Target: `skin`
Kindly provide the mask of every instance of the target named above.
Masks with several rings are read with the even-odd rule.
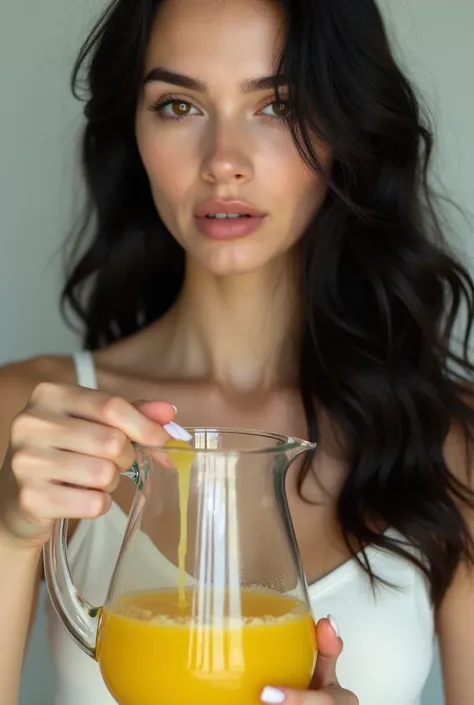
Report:
[[[263,269],[274,268],[293,246],[324,200],[326,189],[321,179],[305,167],[295,149],[287,128],[279,116],[283,112],[276,103],[272,89],[252,91],[238,89],[251,79],[274,75],[285,19],[276,9],[264,4],[244,2],[220,3],[183,0],[163,4],[157,15],[146,59],[146,75],[157,66],[198,79],[207,85],[206,90],[189,90],[165,81],[150,81],[145,84],[137,112],[136,131],[139,150],[150,181],[156,206],[166,226],[186,251],[194,265],[214,274],[233,279],[236,274],[261,273]],[[223,243],[216,243],[199,234],[194,224],[194,211],[199,204],[214,196],[244,200],[267,214],[265,226],[253,236]],[[178,100],[155,113],[149,109],[168,96]],[[320,156],[328,160],[327,150],[320,148]],[[246,30],[242,33],[235,29],[244,26]],[[283,87],[282,98],[288,93]]]
[[[271,91],[242,92],[241,83],[274,73],[283,19],[274,5],[243,0],[222,3],[206,0],[170,0],[160,9],[151,35],[145,63],[144,79],[156,66],[196,78],[207,85],[207,91],[188,90],[162,81],[145,81],[136,109],[137,141],[159,214],[187,254],[186,280],[180,299],[165,317],[134,336],[94,354],[100,391],[78,389],[71,359],[55,357],[14,364],[0,370],[0,455],[5,455],[0,480],[0,645],[0,705],[16,705],[23,656],[40,572],[41,547],[50,535],[52,521],[59,515],[76,519],[101,515],[113,500],[128,512],[132,498],[129,483],[118,480],[118,472],[131,464],[133,442],[160,443],[168,438],[162,427],[176,417],[184,425],[255,427],[305,437],[306,423],[297,388],[296,350],[298,322],[297,277],[294,254],[300,236],[323,202],[326,190],[323,180],[304,166],[284,125],[273,116]],[[297,491],[295,474],[290,472],[287,485],[288,501],[307,578],[311,583],[349,558],[335,515],[335,502],[347,472],[344,450],[331,419],[319,408],[320,442],[314,468],[322,486],[309,476],[302,491],[311,500],[325,499],[316,507],[304,502]],[[466,572],[462,566],[438,614],[448,705],[469,705],[474,678],[467,656],[474,649],[474,599]],[[248,238],[224,242],[209,241],[195,228],[194,209],[210,197],[242,199],[268,215],[262,228]],[[343,645],[325,618],[318,623],[319,654],[314,681],[307,692],[284,691],[282,698],[291,705],[355,705],[357,698],[336,681],[336,664]],[[446,453],[453,472],[460,472],[464,462],[456,434],[451,434]],[[149,108],[170,94],[178,102],[166,108],[165,120]],[[320,159],[330,169],[332,155],[323,145],[318,145]],[[184,104],[186,116],[177,122],[171,115]],[[2,634],[15,634],[2,643]]]

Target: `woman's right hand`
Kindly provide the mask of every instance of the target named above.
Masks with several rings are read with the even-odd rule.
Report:
[[[25,409],[16,417],[11,427],[10,443],[4,463],[0,471],[0,528],[16,545],[28,547],[40,547],[49,539],[54,521],[59,518],[77,519],[98,517],[109,509],[111,501],[110,494],[117,487],[120,472],[127,469],[133,464],[135,457],[132,442],[160,446],[172,436],[179,437],[184,430],[172,422],[175,412],[174,407],[166,402],[145,402],[136,406],[120,397],[80,387],[41,383],[34,390]]]

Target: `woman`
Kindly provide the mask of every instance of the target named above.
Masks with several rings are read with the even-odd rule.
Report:
[[[472,321],[473,285],[466,271],[445,252],[426,180],[432,141],[410,86],[391,55],[382,22],[373,0],[350,3],[340,0],[114,0],[83,47],[75,72],[75,86],[86,70],[88,94],[83,157],[91,204],[80,238],[88,236],[66,283],[64,298],[84,322],[86,353],[70,358],[41,358],[1,370],[3,466],[0,475],[0,704],[15,705],[42,550],[55,517],[71,517],[70,560],[79,588],[98,604],[104,597],[130,505],[129,488],[116,478],[133,460],[132,442],[159,443],[183,431],[179,423],[264,428],[319,440],[313,465],[288,481],[288,497],[315,615],[335,614],[345,648],[332,618],[318,624],[320,649],[312,691],[283,691],[273,682],[261,692],[263,702],[309,705],[417,705],[431,662],[433,634],[439,633],[448,705],[468,705],[473,690],[474,594],[471,586],[473,505],[469,450],[473,417],[468,352],[454,353],[450,336],[459,306],[465,302]],[[51,613],[50,627],[56,671],[55,703],[73,705],[112,703],[94,663],[79,651]]]

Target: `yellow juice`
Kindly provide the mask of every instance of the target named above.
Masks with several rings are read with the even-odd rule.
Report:
[[[306,688],[311,680],[316,654],[316,641],[314,621],[305,604],[297,599],[270,592],[243,590],[239,595],[224,595],[224,609],[222,605],[223,594],[209,591],[204,595],[188,589],[185,596],[185,608],[179,606],[178,590],[164,590],[125,595],[102,611],[96,654],[105,681],[111,693],[120,705],[259,705],[261,689],[269,684],[301,688]],[[241,617],[228,618],[221,616],[227,605],[234,604],[237,597]],[[218,621],[192,618],[200,613],[219,614]],[[204,600],[204,610],[197,606]]]

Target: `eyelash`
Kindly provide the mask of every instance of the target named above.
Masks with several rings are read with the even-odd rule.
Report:
[[[149,107],[149,111],[158,113],[159,119],[165,121],[172,121],[179,122],[187,119],[190,117],[196,117],[196,115],[171,116],[163,114],[163,110],[170,104],[182,102],[195,108],[194,104],[191,101],[180,96],[169,95],[160,98]],[[289,102],[284,100],[278,101],[275,96],[273,99],[268,101],[260,110],[260,112],[274,103],[287,103]],[[268,115],[264,115],[263,117],[280,122],[285,122],[287,118]]]

